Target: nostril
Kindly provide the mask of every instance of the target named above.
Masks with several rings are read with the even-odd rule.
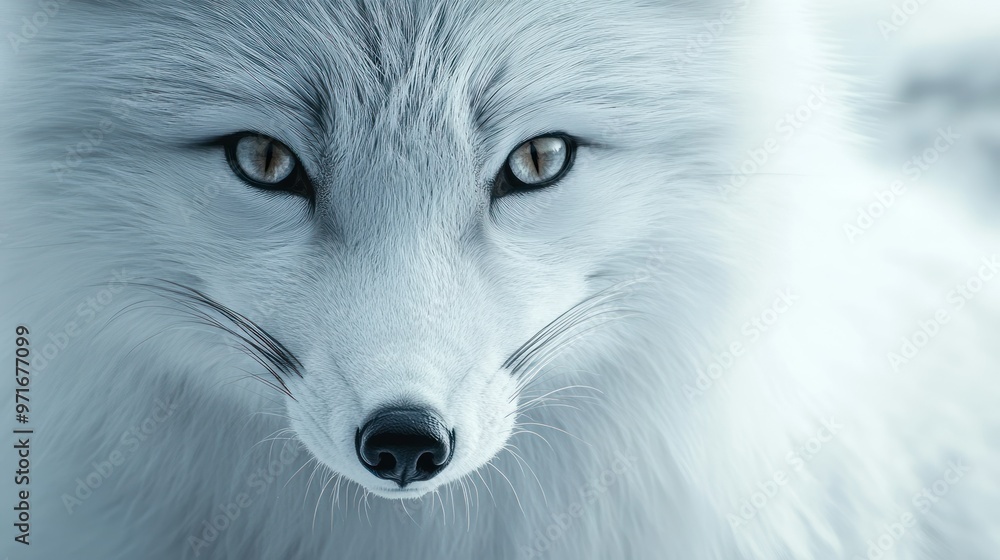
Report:
[[[450,461],[454,448],[454,431],[447,431],[439,417],[430,410],[421,408],[393,408],[376,412],[356,433],[356,449],[359,460],[366,469],[379,478],[395,481],[401,487],[413,481],[428,480],[437,475]]]
[[[386,470],[395,468],[396,462],[395,457],[389,453],[384,452],[379,454],[379,460],[377,464],[373,466],[374,469],[379,470]]]
[[[418,471],[429,472],[434,472],[442,466],[436,463],[434,456],[430,453],[424,453],[419,458],[416,465]]]

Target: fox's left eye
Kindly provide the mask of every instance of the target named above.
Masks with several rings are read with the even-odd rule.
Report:
[[[560,134],[553,134],[534,138],[523,143],[509,155],[504,167],[494,184],[493,195],[496,199],[512,192],[538,189],[554,184],[564,176],[572,166],[576,145],[571,137]]]
[[[253,133],[243,133],[232,136],[225,141],[226,157],[234,173],[245,182],[254,187],[271,191],[284,191],[311,199],[313,194],[311,185],[298,159],[289,148],[282,143],[270,137]]]

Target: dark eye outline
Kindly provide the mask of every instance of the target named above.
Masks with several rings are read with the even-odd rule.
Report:
[[[520,143],[511,151],[505,159],[501,169],[494,181],[490,196],[495,200],[511,194],[520,193],[537,190],[551,186],[563,179],[573,166],[579,142],[573,137],[563,132],[554,132],[535,136]],[[526,183],[517,178],[510,166],[510,157],[525,144],[543,138],[558,138],[564,141],[566,148],[566,158],[561,169],[550,179],[539,183]]]
[[[218,140],[224,147],[226,160],[235,175],[249,186],[269,192],[284,192],[305,198],[313,205],[316,197],[314,187],[300,160],[293,150],[284,143],[270,136],[255,132],[246,131],[233,134]],[[276,183],[267,183],[256,180],[250,177],[243,168],[237,155],[237,146],[240,140],[247,137],[259,137],[280,145],[290,153],[294,160],[294,168],[287,177]]]

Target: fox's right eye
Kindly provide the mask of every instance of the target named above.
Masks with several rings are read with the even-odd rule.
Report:
[[[572,168],[577,142],[569,136],[561,133],[555,133],[533,138],[524,142],[510,154],[503,168],[494,182],[492,195],[494,199],[503,197],[510,193],[534,190],[555,184]]]
[[[287,146],[271,137],[249,132],[233,135],[225,140],[226,158],[234,173],[242,180],[251,186],[270,191],[283,191],[313,200],[314,194],[312,185],[299,160]]]

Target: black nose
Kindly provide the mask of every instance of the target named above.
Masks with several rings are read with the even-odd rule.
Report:
[[[454,445],[454,433],[446,430],[438,416],[424,408],[392,408],[375,413],[358,431],[356,437],[356,448],[359,459],[364,466],[377,477],[394,481],[402,488],[411,482],[431,479],[447,465],[451,458]]]

